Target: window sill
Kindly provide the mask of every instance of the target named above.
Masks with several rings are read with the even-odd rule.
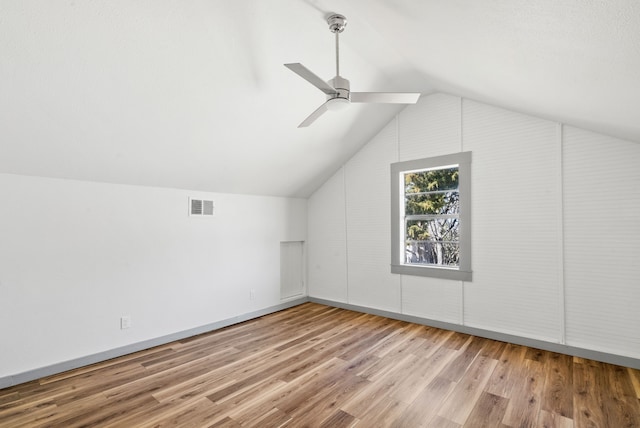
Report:
[[[472,271],[463,271],[458,269],[442,267],[428,266],[392,265],[391,266],[391,273],[398,274],[446,279],[470,282],[472,281]]]

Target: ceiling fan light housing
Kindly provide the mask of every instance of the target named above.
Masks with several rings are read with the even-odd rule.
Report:
[[[350,103],[350,84],[348,80],[339,76],[335,76],[334,78],[328,81],[328,84],[335,88],[335,94],[327,95],[327,106],[328,110],[335,111],[342,110],[348,107]]]
[[[335,111],[343,110],[347,108],[348,107],[350,103],[349,99],[341,97],[335,97],[329,99],[326,104],[328,110]]]

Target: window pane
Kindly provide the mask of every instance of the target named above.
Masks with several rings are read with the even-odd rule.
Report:
[[[458,167],[451,168],[441,169],[413,172],[404,174],[405,194],[414,193],[418,193],[435,191],[458,190],[458,184],[459,174]]]
[[[437,265],[451,267],[459,267],[459,243],[443,243],[431,241],[407,241],[405,251],[405,264],[414,265]]]
[[[455,218],[446,218],[442,219],[420,220],[406,220],[405,239],[408,241],[446,241],[457,242],[459,239],[459,219]]]
[[[451,214],[460,214],[459,193],[456,191],[449,191],[451,192],[433,193],[410,193],[405,195],[405,215],[428,215]]]
[[[405,264],[427,264],[453,266],[458,266],[459,262],[459,220],[456,218],[448,218],[444,219],[420,220],[405,220]]]

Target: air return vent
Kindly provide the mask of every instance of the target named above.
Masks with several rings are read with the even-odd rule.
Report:
[[[191,198],[189,200],[189,211],[191,216],[214,216],[214,201],[210,200],[207,200]]]

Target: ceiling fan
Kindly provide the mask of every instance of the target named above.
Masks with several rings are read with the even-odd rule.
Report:
[[[415,104],[418,100],[421,94],[417,93],[362,92],[350,92],[350,85],[348,80],[340,76],[339,71],[339,34],[344,31],[347,21],[343,15],[337,14],[333,14],[327,18],[330,31],[335,34],[336,52],[336,76],[332,79],[326,82],[319,77],[300,63],[295,63],[283,64],[288,68],[306,80],[326,94],[327,101],[307,117],[298,127],[306,127],[310,125],[323,114],[329,110],[340,110],[346,107],[351,103],[383,103],[406,104]]]

